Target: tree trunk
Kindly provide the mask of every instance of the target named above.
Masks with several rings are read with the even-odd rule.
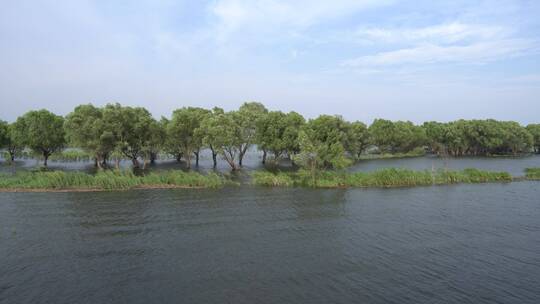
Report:
[[[186,153],[185,161],[186,159],[186,165],[187,169],[190,169],[191,167],[191,157],[192,159],[191,153],[187,152],[189,153]]]
[[[155,164],[155,160],[157,159],[157,153],[153,152],[151,152],[150,155],[150,162],[151,164]]]
[[[265,164],[266,162],[267,153],[266,149],[263,149],[263,154],[262,163]]]
[[[47,167],[48,165],[48,160],[50,153],[46,152],[43,152],[44,162],[44,167]]]
[[[132,161],[134,169],[135,168],[139,168],[140,166],[139,162],[137,158],[138,157],[132,157]]]
[[[120,162],[119,158],[115,158],[115,167],[118,171],[120,168]]]
[[[248,146],[247,144],[244,148],[240,147],[239,148],[239,160],[238,164],[241,168],[243,165],[243,158],[248,148]]]
[[[99,162],[98,157],[94,157],[94,167],[99,167]]]
[[[197,168],[199,165],[199,151],[195,151],[194,153],[195,155],[196,161],[195,163]]]
[[[15,153],[11,151],[9,152],[11,161],[13,164],[15,157]]]
[[[145,170],[148,163],[148,159],[145,157],[143,160],[143,165],[142,169]]]
[[[177,162],[181,162],[182,154],[183,153],[177,153],[176,156],[176,160]]]
[[[213,168],[216,168],[217,166],[217,152],[216,154],[213,150],[212,152],[213,166]]]

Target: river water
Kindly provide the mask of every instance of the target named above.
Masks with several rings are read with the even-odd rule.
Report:
[[[265,188],[246,186],[209,190],[142,190],[122,192],[79,193],[0,193],[0,303],[540,303],[540,182],[516,182],[507,184],[460,185],[391,189],[332,189]]]

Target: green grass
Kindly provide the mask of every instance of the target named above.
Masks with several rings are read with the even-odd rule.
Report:
[[[230,183],[226,178],[214,173],[205,174],[205,175],[195,172],[172,171],[155,172],[140,176],[134,174],[128,171],[105,171],[99,172],[94,175],[80,172],[67,172],[61,171],[39,172],[20,172],[14,175],[6,175],[0,176],[0,189],[71,190],[125,190],[139,188],[183,187],[204,188],[215,188],[223,186]]]
[[[383,159],[404,158],[418,157],[423,156],[426,154],[424,149],[422,148],[417,148],[409,152],[403,153],[392,153],[370,154],[363,154],[357,159],[360,160]]]
[[[440,170],[432,172],[430,171],[416,171],[405,169],[383,169],[373,172],[355,172],[355,173],[331,171],[320,171],[314,176],[309,172],[301,170],[297,172],[281,172],[273,173],[265,171],[258,171],[253,174],[253,184],[264,186],[276,186],[289,187],[294,186],[324,188],[357,187],[405,187],[465,183],[506,182],[512,181],[511,174],[504,172],[495,172],[483,171],[475,169],[467,169],[460,171],[450,171]]]
[[[526,178],[530,180],[540,180],[540,168],[526,168],[525,170]]]
[[[93,155],[84,151],[78,150],[66,150],[52,154],[49,158],[49,160],[54,161],[74,162],[79,161],[88,161],[93,159],[94,157]],[[34,157],[42,157],[38,155]]]

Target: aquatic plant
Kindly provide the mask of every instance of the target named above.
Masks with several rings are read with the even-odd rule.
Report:
[[[0,177],[0,189],[36,189],[67,190],[71,189],[82,190],[124,190],[138,188],[186,187],[203,188],[214,188],[223,186],[232,183],[226,178],[215,173],[203,174],[195,172],[186,172],[177,170],[154,172],[144,175],[139,176],[130,171],[100,171],[94,175],[81,172],[49,171],[21,172],[14,175],[4,175]]]
[[[350,187],[393,187],[420,186],[463,183],[506,182],[512,181],[511,175],[506,172],[496,172],[484,171],[476,169],[467,169],[460,171],[451,171],[442,169],[435,171],[417,171],[406,169],[389,168],[370,172],[362,172],[322,171],[318,171],[314,179],[312,173],[304,170],[296,172],[278,172],[274,173],[266,171],[261,171],[253,173],[253,184],[264,186],[298,186],[327,188]]]
[[[532,180],[540,180],[540,168],[527,168],[525,169],[526,177],[527,179]]]

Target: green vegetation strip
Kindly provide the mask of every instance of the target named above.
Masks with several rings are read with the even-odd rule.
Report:
[[[532,180],[540,180],[540,168],[527,168],[525,169],[526,177],[527,179]]]
[[[139,176],[127,171],[107,171],[99,172],[95,175],[79,172],[50,171],[52,172],[21,172],[14,175],[0,175],[0,190],[10,191],[67,190],[77,191],[98,190],[124,190],[142,188],[217,188],[232,183],[226,178],[214,173],[202,174],[194,172],[172,171],[157,172]]]
[[[372,172],[358,172],[352,173],[348,172],[326,171],[317,172],[316,174],[303,170],[296,172],[283,172],[273,173],[266,171],[255,172],[253,175],[253,182],[255,185],[268,186],[276,186],[291,187],[296,186],[326,188],[355,187],[403,187],[467,183],[506,182],[512,181],[512,176],[506,172],[495,172],[483,171],[475,169],[466,169],[462,171],[450,171],[446,170],[430,171],[416,171],[405,169],[384,169]]]

